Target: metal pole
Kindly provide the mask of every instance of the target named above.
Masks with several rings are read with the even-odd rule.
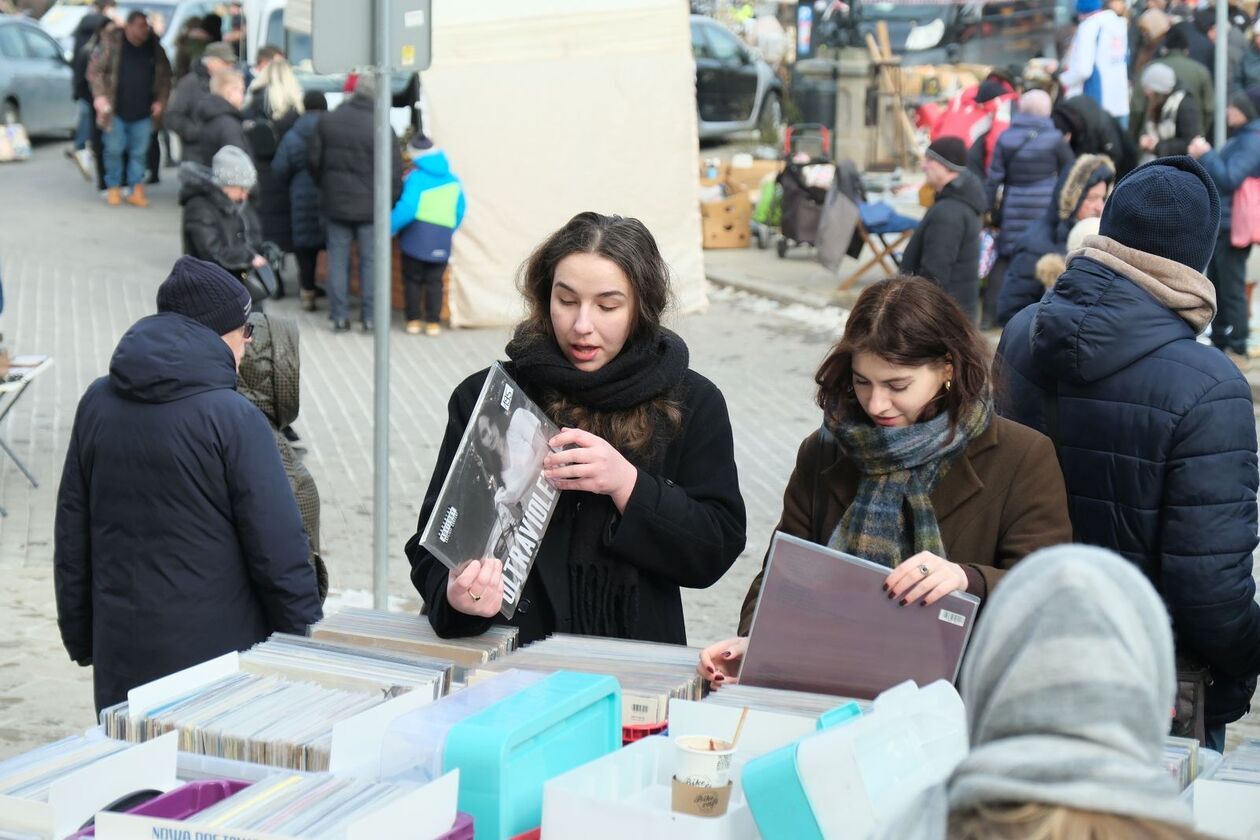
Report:
[[[1226,143],[1226,117],[1229,82],[1228,69],[1228,38],[1230,30],[1228,11],[1228,0],[1217,0],[1216,9],[1215,67],[1214,72],[1215,80],[1214,147],[1218,149]]]
[[[390,125],[391,89],[389,73],[389,0],[375,0],[376,101],[374,111],[374,279],[374,344],[375,354],[374,393],[373,602],[376,610],[388,609],[389,521],[389,353],[392,280],[390,222],[392,199],[392,158],[390,144],[395,142]]]

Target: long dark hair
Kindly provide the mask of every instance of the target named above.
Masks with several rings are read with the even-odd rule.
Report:
[[[943,408],[949,412],[952,426],[957,424],[962,409],[983,396],[990,387],[989,354],[986,343],[969,317],[938,285],[918,277],[894,277],[875,282],[861,294],[848,319],[843,335],[816,372],[817,402],[831,422],[863,414],[853,387],[853,356],[867,351],[895,365],[911,367],[948,361],[954,366],[950,389],[944,389],[924,411],[920,421],[932,420]]]
[[[662,316],[670,301],[669,270],[652,235],[641,220],[587,211],[578,214],[539,245],[523,266],[518,286],[527,303],[527,315],[518,328],[518,336],[537,336],[556,342],[550,311],[553,282],[557,265],[568,256],[580,253],[602,256],[618,266],[629,282],[632,291],[633,323],[623,351],[636,344],[653,341],[660,333]],[[542,398],[543,408],[557,424],[583,429],[604,438],[619,450],[642,455],[649,452],[658,431],[675,432],[681,425],[681,407],[670,395],[621,411],[599,411],[572,403],[562,394],[550,389]]]

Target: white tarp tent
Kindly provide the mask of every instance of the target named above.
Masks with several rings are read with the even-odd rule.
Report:
[[[697,133],[694,78],[687,5],[675,0],[480,0],[433,3],[432,68],[422,74],[427,132],[444,148],[465,186],[469,213],[455,240],[452,262],[451,319],[456,326],[502,325],[517,322],[524,310],[515,284],[518,268],[535,246],[579,211],[590,210],[640,218],[653,233],[672,271],[676,311],[694,311],[707,306],[696,190]]]

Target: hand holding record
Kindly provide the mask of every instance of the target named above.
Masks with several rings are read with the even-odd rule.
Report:
[[[447,598],[452,607],[461,613],[488,618],[497,614],[501,608],[504,595],[502,571],[504,566],[500,560],[493,558],[486,558],[482,560],[473,560],[466,564],[461,571],[451,570],[448,574]]]

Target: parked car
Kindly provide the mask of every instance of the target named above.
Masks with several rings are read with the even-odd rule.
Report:
[[[767,62],[729,30],[712,19],[693,14],[690,19],[692,50],[696,66],[696,89],[699,135],[701,139],[715,138],[735,132],[760,129],[764,135],[771,135],[776,142],[783,122],[782,100],[783,91],[781,82]]]
[[[879,21],[887,24],[892,50],[905,66],[954,62],[998,66],[1023,65],[1030,57],[1055,57],[1055,34],[1067,22],[1072,4],[1066,0],[979,0],[963,3],[936,3],[929,0],[854,0],[850,4],[836,3],[823,16],[815,30],[817,39],[828,45],[865,48],[865,35],[876,33]]]
[[[22,122],[30,136],[72,134],[77,123],[77,106],[73,98],[72,71],[58,44],[35,23],[18,17],[0,17],[0,122]]]

